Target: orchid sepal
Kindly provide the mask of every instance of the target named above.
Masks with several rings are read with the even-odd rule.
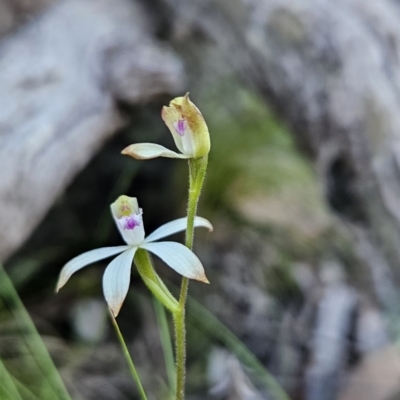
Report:
[[[160,157],[171,158],[184,159],[191,158],[187,155],[178,153],[168,149],[165,147],[157,144],[149,143],[136,143],[138,144],[133,144],[127,147],[121,152],[123,155],[127,155],[139,160],[147,160],[156,158]]]
[[[183,276],[192,279],[205,283],[209,283],[200,260],[197,257],[192,251],[182,244],[175,242],[153,242],[141,244],[141,248],[149,251],[157,256],[178,273]]]
[[[107,267],[103,276],[103,290],[106,301],[114,317],[118,315],[128,292],[130,284],[131,268],[133,258],[137,249],[135,246],[125,251],[113,260]]]
[[[187,222],[187,217],[183,217],[172,221],[165,224],[158,228],[145,238],[145,243],[153,242],[158,240],[169,236],[182,231],[186,230]],[[211,223],[207,219],[197,216],[196,216],[194,220],[194,228],[202,227],[207,228],[211,232],[213,231],[213,227]]]
[[[67,282],[74,273],[88,265],[112,256],[121,253],[129,248],[129,246],[115,246],[113,247],[108,247],[91,250],[80,255],[70,260],[63,268],[60,273],[56,288],[57,293]]]

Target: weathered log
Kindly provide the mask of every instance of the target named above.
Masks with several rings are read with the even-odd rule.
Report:
[[[123,122],[116,106],[118,100],[133,104],[147,100],[158,93],[175,92],[180,89],[183,76],[182,63],[171,51],[165,48],[152,37],[145,11],[135,3],[125,0],[73,0],[55,4],[14,34],[6,37],[0,45],[0,258],[4,260],[23,242],[78,171],[82,169],[102,144],[120,127]]]
[[[0,0],[0,37],[5,35],[11,33],[18,28],[18,26],[22,25],[38,13],[42,11],[58,0],[15,0],[11,1],[7,0]]]

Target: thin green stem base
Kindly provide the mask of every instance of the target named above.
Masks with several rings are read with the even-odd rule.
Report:
[[[118,324],[111,311],[110,310],[110,315],[112,323],[114,327],[122,349],[124,355],[129,367],[132,376],[137,386],[142,400],[148,400],[138,374],[126,344]]]
[[[186,360],[186,340],[185,317],[185,310],[189,285],[189,278],[183,278],[182,281],[179,302],[179,308],[174,314],[175,335],[176,343],[176,400],[184,400],[185,396]],[[191,250],[193,246],[194,234],[194,220],[196,215],[197,207],[207,168],[208,156],[202,158],[189,160],[189,192],[187,212],[187,224],[185,244]]]

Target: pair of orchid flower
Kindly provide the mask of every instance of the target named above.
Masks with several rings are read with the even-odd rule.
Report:
[[[188,248],[182,244],[170,241],[156,242],[161,239],[186,229],[187,223],[187,218],[178,219],[161,226],[146,238],[142,218],[142,210],[138,205],[137,199],[126,196],[120,196],[111,206],[111,212],[118,229],[126,245],[122,246],[100,248],[81,254],[67,263],[61,271],[56,291],[62,288],[73,274],[88,265],[112,256],[118,255],[107,267],[103,276],[103,290],[106,301],[115,318],[121,309],[129,288],[132,262],[138,249],[146,250],[156,255],[178,273],[185,277],[208,283],[202,264],[196,255]],[[122,153],[143,160],[159,157],[177,158],[184,159],[205,157],[210,149],[210,140],[207,126],[202,115],[186,94],[171,101],[169,107],[165,106],[162,111],[162,117],[172,134],[176,145],[181,153],[174,152],[160,145],[149,143],[134,144],[124,149]],[[212,231],[212,225],[208,220],[195,216],[194,227],[205,227]]]

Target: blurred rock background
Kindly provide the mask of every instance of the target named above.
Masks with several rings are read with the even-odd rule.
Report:
[[[159,159],[142,163],[119,155],[122,149],[133,142],[152,141],[173,148],[173,142],[159,115],[162,106],[186,91],[202,111],[211,131],[212,147],[208,174],[199,214],[210,219],[216,228],[213,234],[197,232],[196,249],[207,270],[211,285],[191,284],[192,303],[188,317],[188,399],[279,399],[242,354],[242,343],[295,400],[380,400],[400,398],[399,311],[400,248],[399,177],[400,8],[396,0],[369,1],[355,0],[233,0],[150,0],[118,0],[22,1],[0,0],[0,258],[41,334],[74,399],[138,399],[106,314],[101,288],[101,278],[106,262],[98,263],[77,274],[57,296],[53,292],[58,273],[67,260],[89,249],[121,243],[107,207],[120,193],[138,197],[143,208],[146,231],[185,214],[187,175],[185,162]],[[167,399],[165,369],[157,316],[148,293],[133,269],[131,292],[119,320],[151,399]],[[0,354],[7,368],[22,374],[21,329],[0,313]],[[180,279],[159,262],[156,267],[173,288]],[[214,314],[229,331],[213,318]]]

